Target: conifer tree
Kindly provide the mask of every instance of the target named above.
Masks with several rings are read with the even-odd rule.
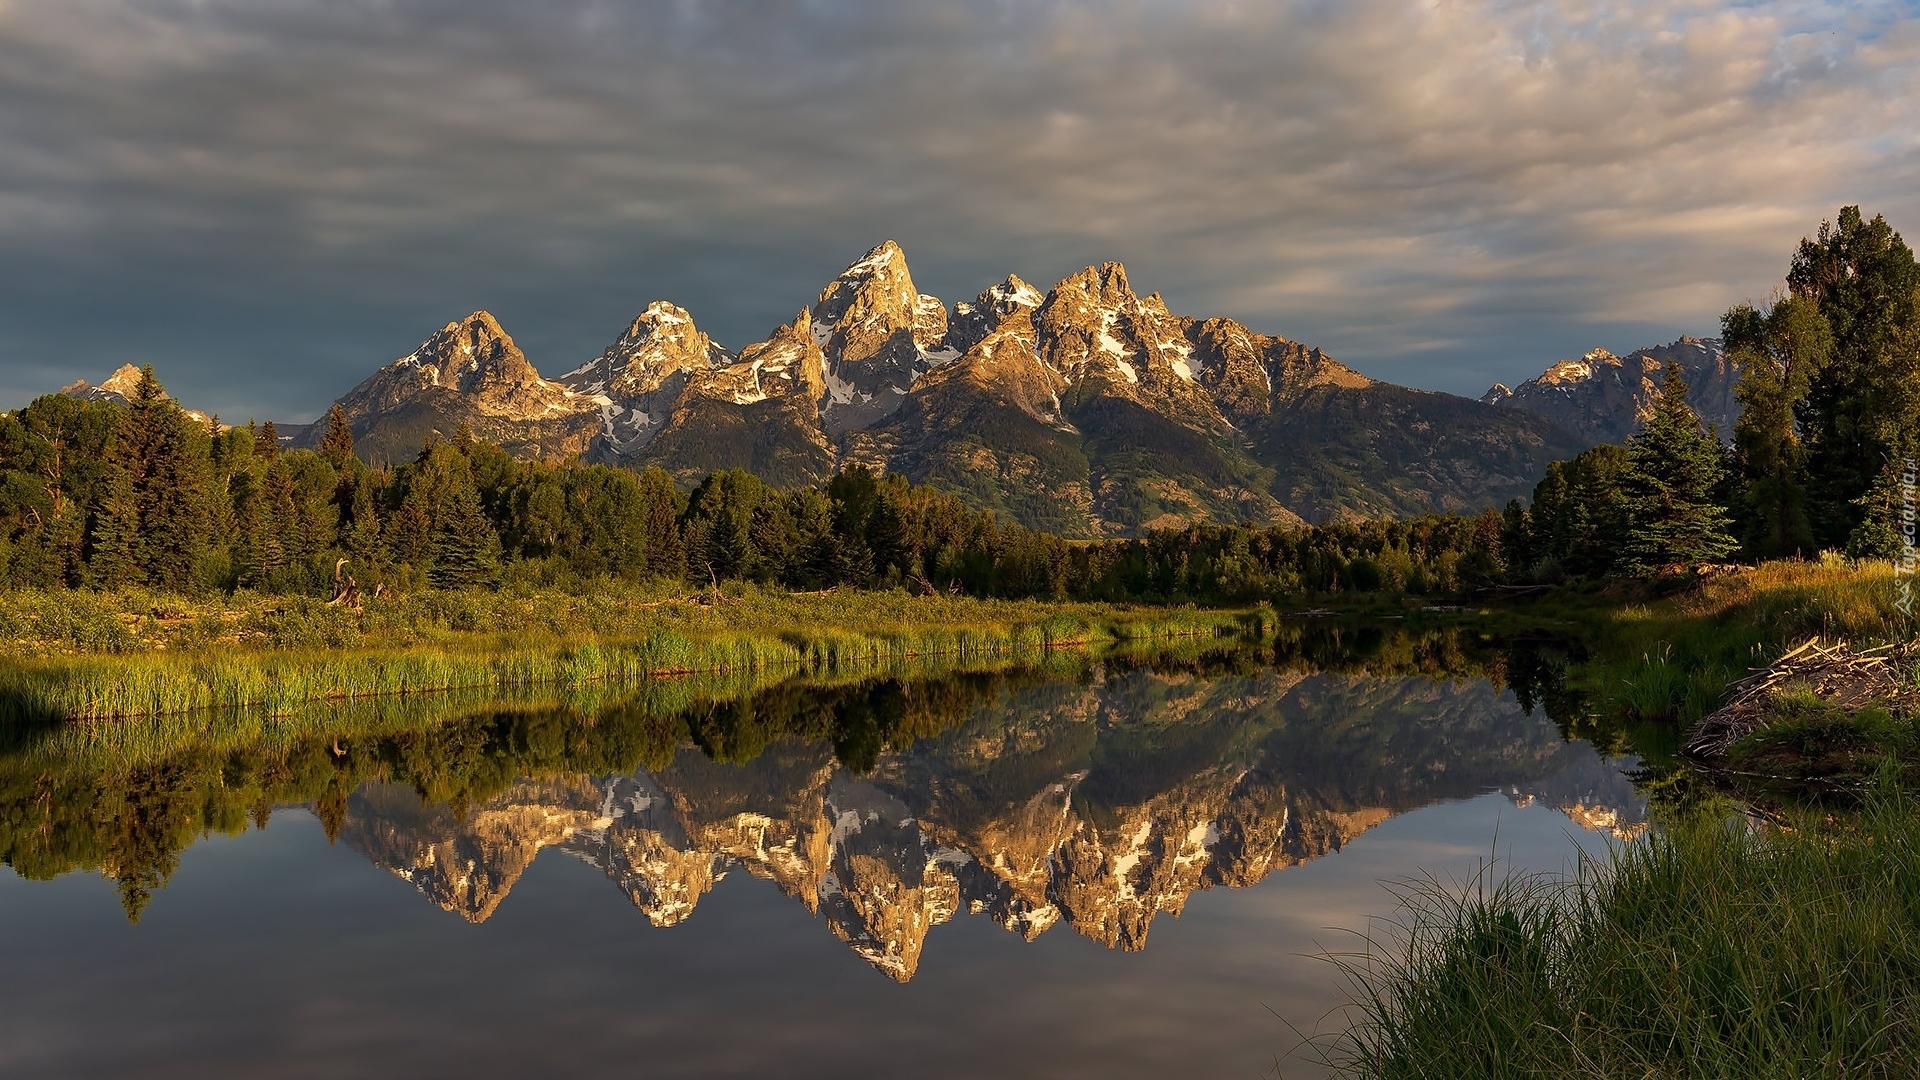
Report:
[[[346,471],[349,462],[355,459],[355,441],[347,415],[343,407],[337,402],[331,406],[325,420],[326,428],[320,444],[319,453],[337,470]]]
[[[488,584],[496,578],[499,570],[499,542],[497,534],[483,513],[478,495],[470,484],[456,486],[449,494],[443,518],[432,534],[432,564],[429,574],[429,581],[438,588],[459,588]]]
[[[136,499],[134,474],[123,461],[115,460],[96,509],[87,562],[88,575],[94,584],[104,588],[118,588],[143,582],[140,513]]]
[[[1822,223],[1815,238],[1803,240],[1787,276],[1790,293],[1813,304],[1829,324],[1834,339],[1831,360],[1814,379],[1799,409],[1808,437],[1808,470],[1819,481],[1812,491],[1813,526],[1820,546],[1841,546],[1863,519],[1863,497],[1896,452],[1897,439],[1920,423],[1920,391],[1897,341],[1920,317],[1920,265],[1903,239],[1881,216],[1866,220],[1857,206],[1842,207],[1835,222]]]
[[[1737,466],[1742,487],[1741,509],[1743,542],[1747,552],[1762,558],[1810,553],[1816,546],[1810,513],[1810,485],[1806,470],[1806,450],[1795,411],[1831,357],[1832,337],[1828,324],[1812,302],[1792,295],[1775,302],[1765,314],[1744,303],[1728,311],[1722,321],[1728,356],[1743,372],[1735,394],[1743,407],[1734,430]]]
[[[144,371],[119,425],[112,454],[113,475],[99,511],[91,570],[96,581],[108,585],[141,584],[187,592],[197,584],[196,575],[209,540],[207,480],[208,452],[205,435],[184,412],[168,400],[150,365]]]
[[[242,544],[245,558],[241,573],[243,583],[255,587],[268,587],[276,573],[288,564],[296,513],[290,475],[280,459],[271,459],[263,470],[256,466],[258,474],[254,486],[242,508],[241,521]]]
[[[375,559],[381,532],[379,516],[373,494],[381,478],[365,473],[343,478],[336,501],[341,510],[340,545],[357,563],[366,564]]]
[[[1625,481],[1629,500],[1629,520],[1625,548],[1629,565],[1649,566],[1667,563],[1708,561],[1724,557],[1738,546],[1728,531],[1730,514],[1712,497],[1723,476],[1721,447],[1687,402],[1688,388],[1677,363],[1669,363],[1652,415],[1628,445]]]
[[[1907,507],[1916,479],[1908,464],[1914,460],[1913,451],[1909,450],[1902,456],[1890,457],[1869,489],[1857,502],[1863,519],[1850,536],[1846,551],[1851,558],[1898,560],[1905,553],[1906,537],[1902,516]]]

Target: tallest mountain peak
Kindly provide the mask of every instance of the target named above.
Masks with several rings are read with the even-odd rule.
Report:
[[[811,314],[815,325],[830,327],[839,321],[848,309],[857,306],[872,310],[911,311],[918,303],[918,293],[914,288],[904,251],[889,238],[849,265],[819,293]]]
[[[886,239],[880,244],[871,249],[860,259],[849,265],[843,276],[870,275],[897,265],[901,271],[905,270],[905,252],[893,239]]]

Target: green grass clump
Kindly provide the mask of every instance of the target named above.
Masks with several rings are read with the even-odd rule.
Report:
[[[1364,1078],[1594,1078],[1911,1077],[1920,1073],[1920,809],[1889,784],[1869,798],[1862,812],[1838,822],[1808,816],[1791,827],[1751,829],[1722,819],[1694,819],[1623,847],[1605,865],[1587,864],[1572,878],[1483,874],[1463,891],[1428,881],[1410,887],[1397,948],[1342,961],[1359,986],[1358,1023],[1329,1048],[1329,1057],[1349,1075]]]
[[[1784,692],[1772,701],[1766,724],[1729,747],[1726,766],[1752,779],[1775,779],[1795,786],[1812,783],[1816,794],[1842,793],[1863,788],[1882,774],[1898,774],[1908,765],[1920,765],[1920,735],[1910,719],[1896,717],[1884,708],[1873,706],[1849,712],[1806,690]]]

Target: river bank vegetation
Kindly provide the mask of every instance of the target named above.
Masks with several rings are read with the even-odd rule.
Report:
[[[1711,499],[1689,506],[1691,562],[1735,552],[1753,560],[1825,553],[1818,562],[1768,562],[1611,612],[1608,644],[1573,677],[1604,700],[1601,714],[1691,732],[1695,763],[1656,762],[1643,779],[1662,815],[1656,831],[1569,876],[1509,876],[1490,864],[1472,882],[1409,882],[1400,919],[1348,964],[1359,1014],[1327,1055],[1346,1074],[1361,1077],[1908,1077],[1920,1072],[1920,812],[1913,798],[1920,764],[1920,654],[1913,648],[1914,500],[1920,417],[1920,268],[1896,232],[1850,207],[1799,246],[1779,298],[1727,312],[1723,335],[1742,368],[1742,414]],[[1598,448],[1553,470],[1525,512],[1540,556],[1564,571],[1604,577],[1638,569],[1639,545],[1627,541],[1638,486],[1634,445]],[[1676,471],[1712,474],[1682,453]]]
[[[24,591],[0,594],[0,636],[15,659],[0,669],[0,708],[14,721],[112,718],[242,708],[282,714],[307,701],[475,688],[503,692],[543,685],[574,689],[591,682],[694,673],[774,671],[874,671],[903,660],[940,656],[1026,660],[1053,649],[1104,651],[1131,640],[1232,637],[1260,641],[1278,622],[1272,608],[1176,608],[1004,601],[950,596],[915,597],[899,591],[799,595],[735,585],[691,598],[634,588],[611,588],[585,595],[533,590],[426,590],[353,609],[309,598],[242,595],[203,600],[136,591],[100,594]]]
[[[1351,1075],[1370,1078],[1485,1077],[1836,1077],[1904,1078],[1920,1074],[1920,1013],[1914,1007],[1920,957],[1920,807],[1891,788],[1841,820],[1808,813],[1762,828],[1703,815],[1672,821],[1603,864],[1586,864],[1574,878],[1509,876],[1492,864],[1465,888],[1433,881],[1412,884],[1391,946],[1347,961],[1358,997],[1356,1024],[1328,1055]]]

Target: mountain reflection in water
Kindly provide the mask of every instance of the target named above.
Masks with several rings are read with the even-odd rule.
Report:
[[[1000,661],[920,660],[885,673],[777,672],[541,691],[508,701],[454,694],[335,702],[282,718],[240,713],[0,732],[0,1075],[37,1076],[535,1075],[612,1072],[691,1077],[913,1075],[942,1080],[988,1075],[1121,1078],[1272,1073],[1302,1032],[1340,1028],[1338,972],[1311,959],[1394,911],[1384,880],[1468,873],[1479,860],[1551,871],[1645,825],[1623,734],[1603,730],[1562,672],[1579,643],[1314,619],[1257,648],[1205,641],[1143,655],[1041,655],[1026,669]],[[1318,1074],[1294,1052],[1281,1075]]]
[[[698,745],[678,745],[655,767],[613,772],[551,770],[509,779],[479,800],[432,798],[422,780],[370,779],[320,814],[341,842],[409,882],[430,901],[477,924],[492,916],[542,849],[555,846],[599,869],[655,927],[685,920],[721,878],[737,870],[772,882],[874,967],[902,983],[914,976],[929,931],[961,914],[981,916],[1030,941],[1059,922],[1112,949],[1141,950],[1159,913],[1179,914],[1195,890],[1243,887],[1335,851],[1397,812],[1499,790],[1517,803],[1555,806],[1581,826],[1629,836],[1644,826],[1646,805],[1614,761],[1575,741],[1486,678],[1375,677],[1266,667],[1231,672],[1116,666],[1073,680],[1001,677],[876,683],[820,690],[782,687],[694,714],[686,723]],[[507,715],[487,737],[508,743],[595,735],[550,731]],[[859,733],[878,730],[903,749],[877,749]],[[913,740],[898,737],[902,724],[938,729]]]

